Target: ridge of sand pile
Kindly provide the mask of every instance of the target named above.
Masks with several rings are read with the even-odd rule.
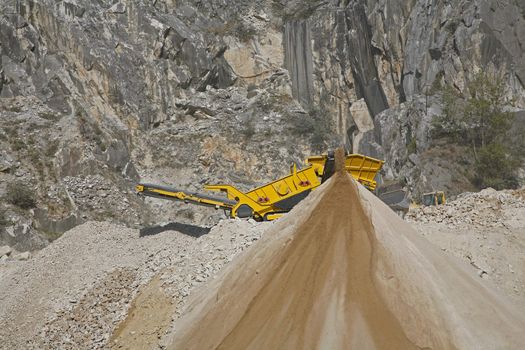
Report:
[[[525,341],[525,322],[506,300],[478,282],[475,274],[442,253],[414,232],[412,228],[364,188],[358,188],[349,174],[339,172],[284,218],[241,258],[231,264],[219,277],[197,294],[186,315],[176,324],[171,349],[307,349],[316,348],[339,349],[408,349],[421,348],[444,349],[518,349]]]

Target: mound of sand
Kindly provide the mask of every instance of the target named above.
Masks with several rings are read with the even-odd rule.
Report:
[[[227,267],[219,277],[195,295],[186,315],[176,325],[170,349],[311,349],[315,348],[334,349],[519,349],[525,342],[525,320],[517,307],[485,285],[473,272],[429,243],[367,190],[357,185],[349,175],[339,171],[331,180],[314,192],[288,215],[277,223],[257,244]]]

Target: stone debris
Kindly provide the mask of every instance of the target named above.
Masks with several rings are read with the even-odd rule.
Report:
[[[454,200],[450,201],[443,205],[435,206],[423,206],[409,211],[406,216],[406,220],[410,222],[433,223],[440,223],[450,227],[505,227],[509,221],[514,222],[513,225],[519,224],[513,221],[522,220],[525,224],[525,217],[515,217],[516,211],[521,211],[525,212],[525,189],[497,191],[491,188],[487,188],[479,192],[473,193],[469,192],[461,194]]]
[[[511,297],[525,298],[525,256],[523,250],[525,243],[525,189],[497,191],[491,188],[475,193],[464,193],[444,205],[414,208],[407,213],[405,219],[413,224],[421,235],[439,247],[448,254],[455,256],[474,267],[481,278],[492,280],[496,287]]]
[[[125,318],[131,302],[141,287],[160,274],[164,293],[174,300],[176,316],[180,313],[193,289],[211,278],[240,252],[258,240],[265,228],[273,224],[235,219],[221,221],[211,229],[195,227],[184,234],[173,230],[173,225],[155,227],[154,234],[148,234],[148,229],[138,230],[101,222],[88,222],[71,230],[47,247],[34,253],[29,261],[8,260],[9,264],[0,264],[0,325],[0,343],[4,348],[55,349],[105,349],[111,335],[121,320]],[[208,232],[195,238],[189,234]]]
[[[0,249],[0,257],[7,256],[8,256],[12,253],[12,249],[8,246],[1,246]]]
[[[94,218],[100,220],[120,219],[114,213],[119,212],[126,213],[126,218],[129,223],[139,221],[139,211],[125,196],[131,194],[132,190],[131,186],[123,194],[122,190],[114,186],[111,181],[99,175],[87,175],[89,176],[66,177],[63,180],[69,194],[77,205],[88,210],[86,211],[91,213],[91,216],[83,215],[83,219],[87,219]]]
[[[517,349],[525,343],[525,319],[518,303],[496,292],[490,284],[480,279],[472,268],[443,253],[428,241],[418,236],[414,229],[365,188],[356,186],[350,175],[342,170],[276,223],[253,248],[248,250],[191,297],[187,311],[174,324],[167,349],[245,349],[254,347],[262,349],[478,349]]]
[[[15,252],[0,258],[0,341],[5,348],[54,349],[82,349],[125,348],[123,338],[112,338],[116,329],[127,318],[130,306],[143,286],[147,285],[155,276],[159,277],[163,293],[170,298],[174,307],[173,320],[178,319],[186,310],[188,299],[197,288],[212,279],[242,251],[256,243],[266,229],[278,223],[259,223],[252,220],[227,219],[210,228],[170,223],[139,230],[102,222],[88,222],[69,231],[43,250],[31,253],[28,261],[19,261],[20,254]],[[458,257],[477,270],[479,278],[491,280],[506,294],[521,298],[525,296],[525,268],[523,264],[523,253],[518,248],[525,245],[523,191],[499,191],[486,190],[479,193],[466,194],[442,207],[415,209],[407,215],[421,234],[448,254]],[[94,176],[87,181],[69,178],[68,183],[85,189],[77,193],[86,193],[90,185],[104,187],[104,183]],[[499,218],[501,223],[492,228],[492,219],[480,220],[480,224],[469,224],[461,216],[473,216],[475,211],[489,218]],[[139,329],[124,329],[122,334],[141,336]],[[163,346],[160,338],[153,348]],[[112,190],[104,188],[105,192],[111,197]],[[462,205],[468,206],[470,210],[461,210]]]

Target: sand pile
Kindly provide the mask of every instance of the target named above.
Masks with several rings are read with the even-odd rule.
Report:
[[[431,245],[368,191],[357,186],[348,174],[339,172],[275,225],[257,244],[227,267],[220,276],[195,295],[186,315],[175,324],[171,349],[309,349],[313,348],[334,349],[518,349],[525,343],[523,309],[514,305],[483,284],[473,271]]]

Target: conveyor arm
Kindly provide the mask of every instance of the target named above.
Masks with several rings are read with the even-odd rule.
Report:
[[[237,204],[237,202],[226,198],[205,195],[197,193],[193,193],[166,186],[143,183],[140,183],[135,187],[137,194],[152,197],[159,198],[182,201],[186,203],[190,203],[200,205],[211,207],[218,209],[220,208],[230,210]]]

